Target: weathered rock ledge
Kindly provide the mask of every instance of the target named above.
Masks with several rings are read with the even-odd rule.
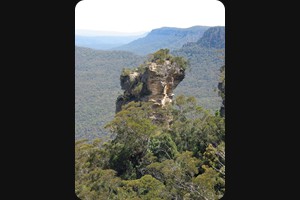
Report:
[[[166,49],[162,49],[152,55],[150,59],[138,68],[130,70],[128,69],[124,69],[120,78],[120,82],[122,90],[124,90],[124,94],[118,97],[116,103],[116,113],[121,111],[123,105],[133,101],[138,102],[138,101],[147,102],[153,102],[153,107],[163,107],[168,104],[172,102],[173,94],[174,90],[180,82],[184,79],[185,75],[185,69],[187,65],[187,61],[180,57],[173,57],[167,53],[170,52]]]

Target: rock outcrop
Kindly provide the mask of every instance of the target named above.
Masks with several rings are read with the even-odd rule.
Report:
[[[174,90],[180,82],[184,79],[185,75],[185,70],[187,63],[183,58],[179,57],[173,57],[167,54],[169,52],[166,48],[165,50],[161,50],[152,55],[152,58],[137,69],[129,70],[124,70],[120,77],[120,81],[121,87],[124,91],[124,94],[118,97],[116,103],[116,113],[122,110],[122,106],[132,101],[153,102],[153,108],[158,107],[163,107],[172,102],[173,94]]]
[[[226,65],[222,66],[220,70],[221,74],[221,78],[219,84],[218,83],[219,95],[221,96],[222,100],[222,104],[220,110],[220,116],[225,117],[225,66]]]

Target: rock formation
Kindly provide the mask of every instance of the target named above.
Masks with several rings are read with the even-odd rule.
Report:
[[[220,110],[220,116],[225,117],[225,66],[226,65],[222,66],[220,70],[221,74],[221,78],[219,84],[218,83],[219,95],[221,96],[222,100],[222,104]]]
[[[121,111],[123,105],[128,103],[132,101],[153,102],[153,108],[158,107],[163,107],[172,102],[173,94],[174,90],[180,82],[184,79],[185,75],[185,69],[187,65],[187,61],[181,57],[173,57],[167,53],[170,51],[167,49],[163,49],[151,55],[153,56],[150,59],[138,68],[131,70],[127,69],[123,71],[122,75],[120,77],[120,82],[122,90],[124,90],[124,94],[118,97],[116,103],[116,113]]]

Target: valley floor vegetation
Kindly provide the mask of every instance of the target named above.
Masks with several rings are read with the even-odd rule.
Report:
[[[224,195],[225,187],[225,120],[218,111],[214,114],[198,106],[195,97],[179,95],[170,105],[156,110],[163,115],[172,115],[173,119],[171,124],[154,124],[149,117],[154,113],[150,102],[131,102],[123,107],[122,111],[116,114],[113,120],[106,124],[106,128],[115,138],[107,142],[97,138],[91,142],[84,140],[77,140],[75,144],[75,192],[80,199],[92,200],[113,199],[127,200],[190,199],[208,200],[219,199]]]

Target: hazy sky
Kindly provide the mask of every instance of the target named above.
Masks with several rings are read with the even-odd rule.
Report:
[[[197,25],[216,26],[225,26],[225,9],[222,3],[216,0],[83,0],[76,5],[75,12],[75,29],[77,30],[81,29],[103,31],[130,32],[143,32],[150,31],[153,29],[166,26],[173,27],[185,28]]]

